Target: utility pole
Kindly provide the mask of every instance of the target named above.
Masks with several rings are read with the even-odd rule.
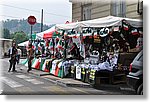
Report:
[[[43,10],[42,8],[41,17],[41,33],[43,30]]]

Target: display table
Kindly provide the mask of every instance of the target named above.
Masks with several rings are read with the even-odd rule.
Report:
[[[39,58],[34,58],[32,61],[32,68],[34,68],[38,70],[45,71],[43,72],[48,72],[53,75],[59,77],[63,78],[64,77],[68,74],[70,69],[71,63],[70,61],[66,61],[62,59],[53,59]],[[25,59],[20,63],[28,67],[28,59]]]

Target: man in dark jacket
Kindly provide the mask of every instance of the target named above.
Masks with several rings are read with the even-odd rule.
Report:
[[[13,65],[13,70],[11,71],[16,72],[15,67],[17,59],[17,50],[16,45],[17,44],[13,43],[11,48],[10,51],[10,58],[9,63],[10,61],[10,66],[8,72],[10,72]]]
[[[28,68],[27,72],[28,72],[33,69],[32,68],[32,66],[31,68],[32,64],[32,61],[34,57],[34,51],[32,47],[32,44],[29,44],[28,53]]]

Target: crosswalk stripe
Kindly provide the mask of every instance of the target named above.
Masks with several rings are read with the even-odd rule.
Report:
[[[24,75],[23,75],[16,75],[16,77],[24,79],[27,79],[31,77]]]
[[[44,84],[44,82],[39,81],[35,79],[23,79],[25,80],[32,83],[33,84],[37,84],[35,85],[40,84]]]
[[[12,80],[12,79],[6,77],[2,77],[0,78],[2,82],[3,82],[12,88],[15,88],[25,86],[17,82]]]
[[[16,75],[16,77],[23,79],[24,79],[24,80],[36,85],[39,84],[44,84],[44,82],[40,81],[38,81],[38,80],[25,75]]]
[[[86,94],[90,94],[87,92],[77,88],[73,88],[73,89],[83,93]]]

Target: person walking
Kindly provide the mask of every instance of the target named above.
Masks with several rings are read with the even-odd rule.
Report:
[[[31,65],[32,67],[32,61],[34,57],[34,51],[32,47],[32,44],[29,44],[28,51],[28,55],[27,53],[28,59],[28,68],[27,72],[31,71],[32,69]]]
[[[9,63],[10,61],[10,66],[8,72],[10,72],[13,65],[13,69],[12,72],[16,72],[15,65],[16,65],[17,57],[17,52],[16,43],[13,43],[11,48],[10,51],[10,58]]]

